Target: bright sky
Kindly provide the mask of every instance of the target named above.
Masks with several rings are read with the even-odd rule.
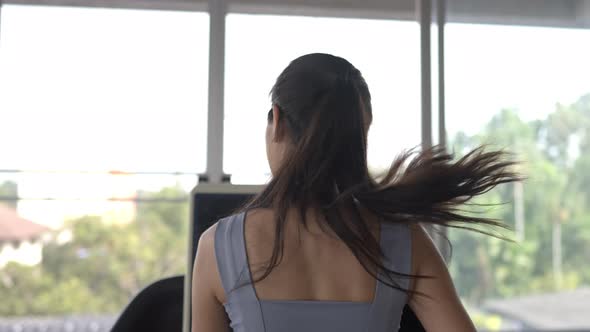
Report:
[[[0,48],[0,169],[119,170],[202,172],[206,163],[206,128],[208,65],[208,15],[203,13],[17,6],[5,4],[2,9]],[[224,169],[239,182],[262,182],[268,173],[264,151],[264,131],[266,113],[270,106],[268,93],[277,75],[295,57],[312,52],[328,52],[345,57],[363,72],[373,94],[374,122],[369,139],[369,156],[372,166],[386,166],[400,149],[416,146],[420,141],[419,27],[416,22],[248,15],[230,14],[227,19]],[[451,134],[459,130],[475,132],[503,107],[516,108],[525,119],[543,118],[557,102],[570,103],[583,94],[590,92],[590,42],[590,31],[526,27],[449,24],[447,28],[447,127]],[[79,195],[91,189],[95,194],[103,181],[43,180],[41,176],[20,178],[21,195],[63,195]],[[156,187],[163,184],[153,178],[147,182]]]

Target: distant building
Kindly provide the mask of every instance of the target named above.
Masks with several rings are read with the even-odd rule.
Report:
[[[10,262],[15,262],[20,264],[32,266],[40,263],[42,259],[42,252],[44,237],[49,235],[50,229],[46,227],[20,217],[14,208],[0,204],[0,269]]]
[[[511,329],[511,331],[534,331],[539,330],[562,331],[590,331],[590,288],[586,287],[574,290],[526,296],[510,299],[487,301],[483,307],[485,311],[499,315],[504,319],[520,327]]]
[[[137,184],[139,180],[135,175],[131,175],[121,172],[112,172],[96,174],[57,174],[37,176],[23,176],[19,181],[19,196],[27,198],[50,198],[48,199],[23,199],[18,202],[18,212],[23,217],[55,230],[63,229],[66,221],[86,216],[100,216],[105,224],[126,224],[134,221],[136,217],[136,206]]]

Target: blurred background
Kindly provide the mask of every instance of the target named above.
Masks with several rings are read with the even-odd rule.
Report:
[[[0,332],[60,326],[56,331],[106,331],[133,296],[146,285],[163,277],[186,273],[189,192],[205,173],[210,182],[220,182],[226,173],[234,184],[264,184],[269,176],[264,144],[266,113],[271,106],[268,94],[278,73],[294,58],[310,52],[332,53],[349,59],[364,74],[373,95],[374,122],[369,135],[369,160],[372,171],[384,170],[402,149],[442,144],[459,155],[482,143],[514,151],[528,180],[521,184],[507,185],[480,198],[478,203],[499,203],[485,211],[513,228],[514,243],[457,230],[448,230],[453,250],[443,247],[460,296],[481,331],[590,330],[590,0],[359,0],[228,0],[3,0],[0,13]]]

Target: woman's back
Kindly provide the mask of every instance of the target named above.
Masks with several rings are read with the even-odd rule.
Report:
[[[285,225],[285,242],[282,262],[266,278],[252,285],[252,279],[257,280],[263,272],[273,245],[274,234],[272,212],[267,210],[258,210],[247,213],[242,213],[222,220],[217,224],[215,232],[215,248],[217,263],[224,290],[221,296],[232,327],[236,331],[341,331],[390,331],[398,329],[403,307],[407,299],[406,293],[387,286],[378,281],[367,272],[342,241],[320,227],[322,221],[310,216],[307,229],[303,228],[295,213],[288,216]],[[402,273],[410,274],[410,231],[406,226],[383,224],[381,228],[375,219],[367,215],[375,236],[380,239],[388,267]],[[408,289],[408,280],[399,279],[397,284],[404,289]]]
[[[323,220],[317,214],[307,213],[307,230],[303,226],[297,213],[289,213],[285,225],[285,238],[282,262],[272,272],[268,277],[255,284],[255,288],[259,298],[275,300],[309,300],[355,302],[371,302],[374,296],[375,280],[363,267],[347,246],[324,225],[323,230],[320,224]],[[245,240],[250,266],[254,280],[258,278],[264,270],[264,265],[271,257],[275,231],[274,221],[275,215],[271,210],[258,209],[248,212],[245,224]],[[378,222],[367,215],[364,220],[370,220],[373,235],[377,240],[379,233]]]

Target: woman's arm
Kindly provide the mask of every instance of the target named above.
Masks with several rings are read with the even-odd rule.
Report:
[[[476,331],[474,326],[456,292],[446,265],[440,254],[434,245],[432,240],[421,226],[414,226],[412,230],[412,274],[427,276],[431,278],[417,278],[413,279],[412,289],[418,293],[411,296],[409,304],[412,309],[428,332],[469,332]]]
[[[192,332],[227,332],[229,328],[228,320],[224,308],[220,299],[224,293],[217,266],[214,244],[215,225],[202,234],[199,243],[193,271],[192,282]]]

